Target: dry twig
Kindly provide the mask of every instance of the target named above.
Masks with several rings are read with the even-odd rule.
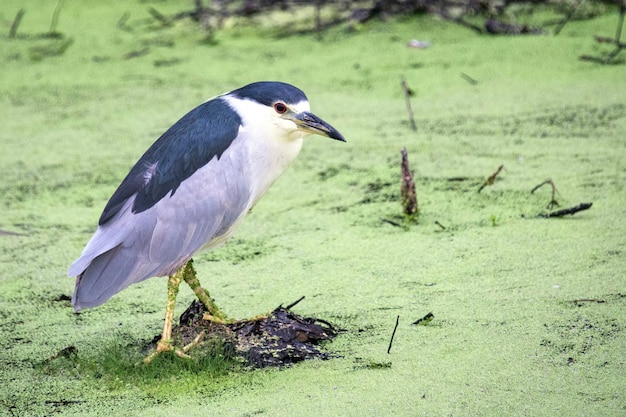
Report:
[[[478,190],[479,194],[486,186],[490,186],[494,184],[497,176],[503,169],[505,165],[500,165],[496,171],[482,184]]]
[[[21,8],[17,13],[10,27],[8,38],[12,39],[16,37],[17,31],[23,17],[25,13],[25,9]]]
[[[300,298],[286,306],[285,309],[288,310],[292,309],[292,308],[298,304],[303,300],[305,299],[305,296],[301,296]],[[278,307],[282,307],[282,305]]]
[[[398,314],[395,324],[391,337],[387,351],[387,354],[389,354],[392,347],[392,345],[399,323],[399,318],[400,316]]]
[[[415,325],[424,325],[428,323],[434,319],[434,314],[431,312],[429,312],[423,317],[419,319],[412,323],[410,324]]]
[[[550,210],[554,207],[559,205],[555,198],[555,195],[558,191],[555,186],[554,182],[550,179],[548,179],[536,186],[531,190],[531,194],[541,187],[546,184],[550,184],[552,191],[551,200],[548,204],[546,208]]]
[[[478,81],[465,73],[461,72],[463,73],[460,74],[462,78],[472,85],[477,85],[478,83]]]
[[[396,227],[404,227],[401,224],[389,219],[383,218],[381,218],[381,222],[389,224]]]

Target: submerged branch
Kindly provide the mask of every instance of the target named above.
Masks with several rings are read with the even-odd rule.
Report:
[[[592,203],[580,203],[579,205],[572,207],[545,214],[540,215],[540,217],[549,218],[562,217],[568,215],[572,215],[578,212],[586,210],[592,207]]]

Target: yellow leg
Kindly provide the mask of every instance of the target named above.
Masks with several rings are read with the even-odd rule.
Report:
[[[155,351],[151,353],[144,359],[144,363],[149,363],[157,356],[163,352],[173,351],[177,356],[184,358],[191,358],[186,352],[202,343],[205,334],[202,332],[190,343],[181,349],[173,346],[172,335],[172,328],[176,298],[178,294],[180,284],[183,280],[189,285],[196,295],[199,300],[204,304],[209,312],[204,314],[203,319],[223,324],[231,322],[224,313],[223,314],[211,297],[208,291],[203,288],[197,278],[196,273],[193,267],[193,261],[189,260],[185,265],[180,268],[172,275],[168,279],[168,294],[164,326],[161,338],[158,342]]]
[[[183,268],[182,276],[185,282],[189,285],[196,295],[199,300],[204,304],[209,313],[205,313],[204,318],[219,323],[224,323],[228,322],[227,316],[223,313],[221,311],[210,295],[208,291],[203,288],[197,278],[195,270],[193,267],[193,260],[189,260]]]
[[[176,299],[184,272],[184,267],[176,271],[173,275],[169,277],[167,287],[168,289],[166,311],[164,326],[161,338],[158,342],[155,351],[153,352],[144,359],[144,363],[149,363],[162,352],[173,351],[177,356],[189,358],[189,356],[182,350],[173,346],[172,335],[172,326]]]
[[[260,315],[247,320],[237,320],[229,319],[226,314],[223,313],[211,297],[208,291],[202,287],[198,279],[194,268],[193,267],[193,260],[189,260],[186,265],[182,268],[184,281],[189,285],[196,295],[199,300],[204,304],[208,311],[209,312],[203,314],[203,320],[205,320],[220,324],[230,324],[247,321],[257,321],[267,318],[267,315]]]

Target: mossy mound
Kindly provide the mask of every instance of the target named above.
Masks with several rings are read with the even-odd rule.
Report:
[[[193,356],[207,354],[218,345],[228,354],[241,358],[247,365],[257,368],[287,366],[308,359],[328,359],[333,356],[323,350],[323,342],[334,338],[337,334],[337,330],[331,323],[318,318],[301,316],[281,305],[265,316],[222,324],[203,319],[207,307],[195,299],[180,316],[179,324],[172,329],[173,340],[177,346],[184,346],[190,344],[202,334],[200,343],[188,352]],[[157,334],[148,347],[152,350],[161,336]],[[213,343],[217,340],[223,343]]]

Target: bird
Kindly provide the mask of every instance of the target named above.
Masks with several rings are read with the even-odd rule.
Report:
[[[154,352],[145,359],[147,363],[158,353],[172,351],[178,356],[187,357],[186,351],[172,345],[171,334],[175,302],[180,283],[185,281],[208,310],[208,316],[219,320],[225,317],[207,291],[199,283],[191,259],[198,252],[216,249],[227,242],[252,208],[299,154],[305,137],[314,134],[343,142],[347,142],[340,132],[310,111],[310,104],[304,92],[291,84],[277,81],[261,81],[252,83],[210,99],[191,110],[162,134],[137,161],[108,201],[99,219],[97,228],[78,259],[69,267],[68,276],[76,277],[72,303],[75,311],[100,306],[124,288],[152,277],[168,277],[168,295],[163,332]]]

